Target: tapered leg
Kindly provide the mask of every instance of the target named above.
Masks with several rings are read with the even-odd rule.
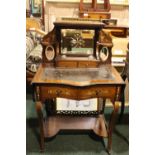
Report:
[[[119,123],[120,123],[122,119],[124,113],[125,105],[125,96],[124,92],[123,92],[121,100],[121,109],[119,117],[119,121],[118,119]]]
[[[43,152],[44,150],[44,135],[43,122],[43,118],[42,107],[42,103],[40,102],[36,102],[36,109],[38,117],[40,132],[40,151]]]
[[[115,125],[117,118],[116,119],[119,108],[119,101],[118,103],[117,101],[113,103],[114,109],[111,115],[111,116],[108,128],[108,138],[107,151],[110,155],[111,152],[112,142],[112,135]]]
[[[121,121],[124,113],[125,105],[125,94],[124,90],[125,92],[125,87],[123,87],[121,92],[121,96],[120,100],[121,102],[121,109],[118,121],[119,121],[120,124]]]
[[[102,111],[104,114],[105,105],[106,101],[107,100],[103,99],[103,104]]]

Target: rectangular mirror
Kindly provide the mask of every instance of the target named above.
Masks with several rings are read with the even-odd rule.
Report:
[[[61,29],[61,54],[70,55],[93,55],[94,47],[94,42],[95,30],[72,29]]]

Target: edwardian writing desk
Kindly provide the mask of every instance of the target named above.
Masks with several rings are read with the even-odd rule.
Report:
[[[124,87],[124,82],[117,71],[110,65],[111,59],[111,44],[107,44],[102,41],[102,36],[100,36],[100,29],[105,25],[97,21],[92,23],[89,21],[80,21],[76,25],[77,21],[66,21],[62,20],[55,23],[55,27],[53,31],[48,34],[44,37],[42,42],[43,50],[43,62],[40,66],[37,72],[32,81],[34,88],[34,97],[36,104],[36,108],[40,124],[40,148],[42,152],[44,149],[44,138],[53,136],[57,134],[59,130],[66,130],[70,129],[75,130],[92,130],[99,136],[108,138],[108,142],[107,149],[109,153],[111,149],[112,137],[112,133],[114,126],[119,106],[119,103],[118,103],[122,88]],[[83,115],[75,114],[71,115],[57,114],[57,108],[52,106],[48,109],[52,113],[44,118],[42,110],[47,101],[52,101],[51,105],[54,105],[57,98],[73,99],[77,101],[89,99],[103,99],[103,103],[97,102],[97,112],[93,114],[89,115],[81,114]],[[108,124],[105,121],[103,114],[102,115],[105,101],[108,97],[111,100],[113,105],[113,111],[111,115],[111,118]]]
[[[62,69],[41,65],[39,69],[32,82],[35,87],[35,91],[36,107],[40,123],[41,145],[41,150],[45,149],[44,148],[44,137],[49,137],[53,136],[61,129],[83,129],[92,130],[98,135],[104,137],[108,137],[108,149],[110,152],[111,146],[111,138],[115,120],[115,116],[119,108],[118,104],[121,88],[124,84],[124,83],[117,71],[111,66],[102,66],[98,68],[88,68],[68,69],[64,68]],[[67,98],[71,99],[80,100],[94,98],[102,98],[106,99],[107,98],[111,99],[113,106],[113,111],[111,119],[107,127],[105,123],[104,118],[101,114],[94,116],[85,116],[81,117],[65,116],[55,115],[50,117],[44,121],[42,112],[43,106],[42,102],[43,104],[46,99],[52,99],[58,97]]]

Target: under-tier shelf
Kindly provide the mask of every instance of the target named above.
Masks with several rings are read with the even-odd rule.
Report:
[[[56,116],[52,116],[45,119],[44,124],[44,137],[46,138],[54,136],[61,130],[93,130],[95,134],[99,135],[97,136],[108,137],[107,127],[105,121],[104,116],[100,115],[96,116],[97,117],[91,116],[81,116],[83,117],[77,116],[72,116],[54,115]]]

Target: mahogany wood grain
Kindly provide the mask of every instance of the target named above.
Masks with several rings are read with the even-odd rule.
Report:
[[[108,98],[112,100],[116,99],[115,98],[116,91],[116,87],[114,86],[94,86],[78,88],[79,87],[72,87],[64,85],[54,86],[56,85],[52,85],[48,86],[40,86],[40,90],[41,98],[40,100],[43,102],[47,99],[52,99],[58,97],[66,98],[71,99],[80,100],[94,98],[100,98],[100,97],[104,98]]]
[[[76,61],[56,61],[56,67],[60,67],[67,68],[65,67],[70,68],[77,68],[78,65]]]
[[[92,61],[88,60],[90,61],[86,60],[82,61],[83,60],[75,60],[75,61],[67,59],[68,60],[62,60],[56,61],[56,67],[69,68],[79,68],[77,67],[82,68],[91,68],[95,67],[95,68],[99,66],[99,62],[95,61]]]
[[[38,101],[37,103],[36,101],[36,109],[38,117],[39,124],[40,130],[40,151],[43,152],[44,150],[44,132],[43,119],[43,115],[42,111],[43,107],[42,108],[42,103]]]
[[[117,119],[116,118],[119,108],[119,101],[118,103],[117,101],[113,103],[114,107],[113,111],[112,112],[108,127],[108,142],[107,149],[108,153],[111,153],[112,141],[112,133],[115,126],[114,126]]]

